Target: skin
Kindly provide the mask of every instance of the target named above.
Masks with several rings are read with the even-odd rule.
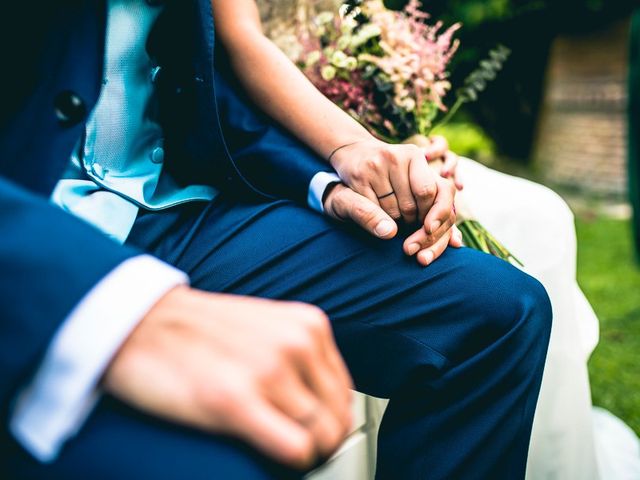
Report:
[[[304,304],[204,292],[184,286],[173,289],[157,302],[119,349],[104,375],[104,389],[131,405],[162,418],[213,433],[229,435],[241,439],[275,460],[304,470],[336,451],[348,433],[352,422],[350,409],[352,381],[335,343],[328,317],[318,308]],[[415,255],[420,265],[429,265],[449,246],[461,246],[461,236],[455,227],[454,196],[461,184],[455,173],[457,160],[442,137],[433,138],[425,151],[411,145],[388,145],[376,139],[315,89],[290,61],[262,33],[256,4],[251,0],[212,0],[219,36],[231,54],[237,74],[257,104],[326,159],[337,146],[351,144],[337,152],[330,161],[344,182],[332,186],[324,199],[325,212],[335,219],[354,222],[381,239],[390,239],[398,233],[396,219],[420,226],[403,244],[406,255]],[[429,159],[445,159],[440,172],[435,172],[425,160],[425,153]],[[395,194],[379,201],[378,197],[393,190]]]
[[[144,318],[125,342],[107,370],[104,379],[105,389],[125,402],[159,417],[207,431],[238,437],[277,461],[302,469],[309,468],[319,459],[327,458],[337,448],[348,433],[352,422],[350,409],[352,382],[335,344],[329,320],[320,309],[305,304],[201,292],[187,287],[179,287],[166,294]]]
[[[405,241],[404,250],[407,255],[415,255],[419,263],[427,265],[440,256],[448,245],[461,247],[461,236],[455,227],[455,215],[452,210],[456,187],[452,171],[445,178],[429,167],[425,160],[425,152],[414,145],[390,145],[376,139],[368,131],[319,92],[289,59],[263,34],[258,8],[253,0],[212,0],[218,36],[230,54],[234,70],[249,95],[268,114],[326,159],[336,148],[348,144],[331,157],[331,163],[347,187],[359,196],[343,193],[344,188],[334,188],[325,198],[325,210],[329,215],[342,220],[351,220],[363,226],[375,236],[385,239],[393,238],[398,232],[394,220],[401,220],[422,227]],[[430,160],[446,156],[448,150],[440,139],[431,145]],[[378,200],[393,190],[394,195]],[[357,208],[347,205],[356,202]],[[347,212],[347,217],[336,214]],[[365,206],[365,199],[371,204]]]

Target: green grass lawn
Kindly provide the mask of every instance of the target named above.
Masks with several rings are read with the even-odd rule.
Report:
[[[598,217],[592,219],[578,218],[577,227],[579,247],[578,262],[578,280],[598,315],[601,327],[601,340],[589,364],[594,404],[606,408],[621,418],[640,435],[640,268],[634,259],[629,222]]]

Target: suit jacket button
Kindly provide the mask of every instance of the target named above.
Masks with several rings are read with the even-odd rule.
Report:
[[[151,151],[150,156],[151,162],[155,164],[159,164],[163,163],[165,154],[164,149],[161,147],[156,147]]]
[[[79,123],[85,119],[87,112],[86,106],[80,97],[73,92],[69,91],[65,91],[60,93],[55,97],[54,102],[55,114],[60,124],[66,127],[70,127]]]

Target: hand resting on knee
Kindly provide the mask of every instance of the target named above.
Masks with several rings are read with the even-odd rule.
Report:
[[[217,433],[238,437],[278,461],[300,468],[308,468],[318,460],[330,456],[348,434],[351,423],[350,405],[352,382],[335,344],[329,321],[321,310],[305,304],[201,292],[185,287],[178,287],[162,298],[143,320],[122,347],[112,362],[104,378],[104,385],[110,393],[145,411],[182,424]]]

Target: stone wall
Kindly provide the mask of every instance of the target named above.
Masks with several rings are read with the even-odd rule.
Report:
[[[621,196],[626,192],[627,121],[626,114],[627,96],[628,42],[629,22],[625,21],[588,35],[558,38],[553,45],[547,77],[547,85],[535,150],[535,158],[545,177],[551,183],[597,194]]]

